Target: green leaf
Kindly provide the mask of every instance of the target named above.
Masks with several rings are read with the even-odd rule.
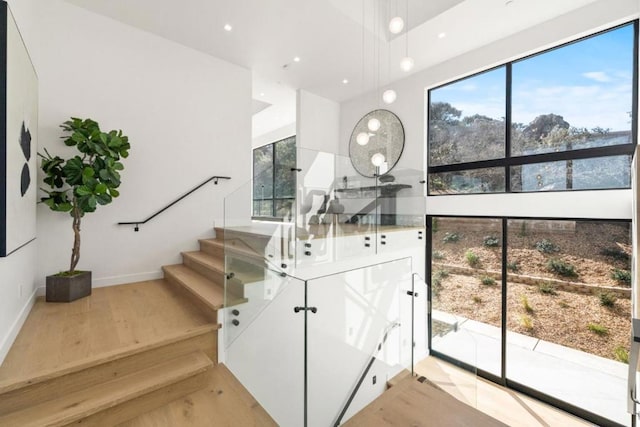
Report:
[[[95,174],[95,170],[91,167],[85,167],[83,171],[83,175],[84,177],[89,178],[93,177]]]
[[[80,186],[76,188],[75,194],[78,196],[87,196],[92,194],[93,193],[91,189],[86,186]]]
[[[112,197],[108,194],[104,193],[105,194],[100,194],[96,195],[96,199],[97,201],[100,205],[104,205],[108,204],[112,201]]]
[[[102,183],[99,183],[95,188],[95,192],[97,195],[101,195],[105,193],[106,193],[107,189],[108,188],[106,184]]]
[[[118,197],[120,195],[119,191],[114,188],[110,188],[109,191],[110,195],[114,198]]]
[[[62,169],[63,174],[65,175],[69,184],[73,186],[78,185],[82,183],[82,176],[84,169],[84,165],[80,157],[76,155],[76,157],[69,159],[66,164]]]

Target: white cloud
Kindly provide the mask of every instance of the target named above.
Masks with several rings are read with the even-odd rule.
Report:
[[[582,76],[595,81],[598,82],[604,83],[609,82],[612,80],[607,73],[606,73],[602,71],[594,71],[590,72],[587,72],[582,74]]]

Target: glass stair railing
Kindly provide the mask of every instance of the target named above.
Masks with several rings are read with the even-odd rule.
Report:
[[[411,369],[412,338],[413,271],[424,267],[425,225],[422,173],[418,171],[393,171],[393,176],[366,178],[356,174],[348,158],[311,150],[296,150],[296,166],[287,171],[295,181],[295,203],[281,205],[277,212],[280,218],[268,221],[256,206],[264,206],[265,190],[256,195],[256,188],[265,188],[261,181],[270,179],[268,173],[256,177],[225,198],[224,236],[226,284],[223,326],[225,363],[276,421],[283,426],[328,426],[345,421],[386,389],[386,382],[404,369]],[[279,197],[278,189],[270,189],[268,196]]]

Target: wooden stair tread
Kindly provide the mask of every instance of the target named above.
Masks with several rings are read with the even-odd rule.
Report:
[[[60,426],[79,421],[89,416],[136,398],[182,380],[205,372],[213,366],[213,362],[201,352],[195,352],[150,367],[120,378],[56,398],[20,411],[12,413],[0,418],[0,425],[7,426]]]
[[[208,373],[209,381],[205,388],[154,410],[143,414],[118,426],[121,427],[179,426],[203,427],[216,426],[256,426],[265,427],[278,425],[256,400],[224,365],[218,364]]]
[[[202,251],[192,251],[188,252],[182,252],[183,257],[187,257],[196,262],[211,270],[224,274],[224,261],[219,259],[214,256]]]
[[[434,387],[426,378],[407,376],[385,392],[342,425],[352,427],[366,427],[374,425],[409,425],[417,427],[438,426],[442,425],[453,426],[498,427],[505,427],[507,425],[472,407],[462,402],[438,388]]]
[[[151,342],[137,344],[103,353],[98,355],[69,363],[65,365],[39,372],[28,377],[6,380],[0,383],[0,396],[5,393],[44,382],[100,365],[104,364],[169,345],[186,339],[213,332],[222,326],[218,324],[208,324],[181,331],[172,333],[161,339]]]
[[[212,309],[217,310],[223,307],[224,303],[224,287],[207,278],[188,267],[182,264],[163,266],[163,271],[171,277],[206,305]]]

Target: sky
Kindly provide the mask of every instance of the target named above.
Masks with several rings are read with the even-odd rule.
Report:
[[[591,129],[595,127],[608,128],[613,131],[629,130],[631,126],[629,113],[632,108],[633,46],[633,25],[628,25],[565,46],[514,62],[512,68],[512,121],[527,124],[539,115],[552,113],[560,115],[572,126]],[[505,116],[505,91],[506,67],[503,66],[430,91],[431,102],[448,102],[461,111],[463,116],[479,114],[499,119]]]

